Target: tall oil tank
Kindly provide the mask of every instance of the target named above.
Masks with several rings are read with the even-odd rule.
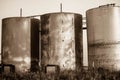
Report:
[[[2,63],[5,64],[11,64],[15,66],[16,72],[25,72],[31,69],[31,70],[35,71],[36,70],[35,67],[38,66],[39,54],[39,30],[38,32],[39,25],[39,21],[38,19],[34,19],[23,17],[11,17],[9,18],[4,18],[2,21]]]
[[[80,68],[81,66],[82,68],[82,60],[83,56],[82,49],[82,16],[80,14],[68,13],[63,12],[59,13],[53,13],[45,14],[41,16],[41,48],[41,63],[43,67],[47,65],[55,65],[59,66],[61,71],[68,70],[75,70]]]
[[[89,56],[88,61],[89,59],[88,63],[89,61],[89,67],[96,67],[96,68],[100,67],[111,70],[115,71],[120,70],[120,30],[119,32],[120,26],[120,7],[118,6],[113,5],[115,4],[110,4],[106,5],[100,6],[98,8],[94,8],[89,10],[86,12],[87,22],[88,39],[88,47],[89,51],[88,52]]]

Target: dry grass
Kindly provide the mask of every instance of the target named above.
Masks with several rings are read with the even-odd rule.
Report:
[[[119,70],[118,72],[113,72],[100,68],[98,69],[92,69],[87,71],[83,70],[82,70],[78,72],[70,70],[69,71],[67,70],[63,71],[59,74],[53,73],[46,73],[42,72],[38,73],[39,72],[35,73],[29,72],[21,74],[13,73],[5,73],[1,74],[4,76],[1,78],[0,79],[1,80],[1,79],[4,80],[120,80],[120,74]]]

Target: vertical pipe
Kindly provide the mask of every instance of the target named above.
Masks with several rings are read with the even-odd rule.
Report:
[[[22,8],[20,8],[20,17],[22,17]]]
[[[60,3],[60,12],[62,12],[62,3]]]

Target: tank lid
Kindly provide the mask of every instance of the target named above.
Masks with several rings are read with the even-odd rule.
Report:
[[[46,13],[42,15],[54,14],[70,14],[81,15],[82,17],[82,15],[78,13],[68,12],[55,12],[51,13]]]
[[[101,5],[98,7],[92,8],[87,10],[86,12],[88,13],[89,11],[98,9],[103,8],[117,8],[115,7],[120,8],[120,6],[119,6],[114,3],[111,4]]]
[[[27,17],[7,17],[2,19],[3,20],[14,19],[35,19],[37,18]]]
[[[114,3],[110,4],[108,4],[99,6],[99,8],[102,7],[115,7],[117,5]]]

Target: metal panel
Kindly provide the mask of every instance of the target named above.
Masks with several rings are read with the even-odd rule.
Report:
[[[35,19],[26,18],[22,17],[14,17],[12,18],[6,18],[2,20],[2,63],[5,64],[10,64],[15,65],[16,69],[16,72],[23,72],[28,71],[29,68],[30,70],[31,64],[31,60],[32,62],[31,57],[34,61],[36,55],[36,59],[38,59],[39,52],[38,51],[39,49],[37,45],[39,41],[38,40],[39,37],[38,34],[39,21]],[[37,37],[38,35],[38,39]],[[34,53],[34,57],[33,55]]]
[[[78,68],[82,66],[82,16],[78,14],[68,13],[49,13],[51,14],[46,14],[41,16],[41,48],[41,59],[42,66],[51,65],[57,65],[59,66],[61,71],[66,70],[75,70],[77,66],[77,68]]]
[[[87,16],[86,14],[87,18],[88,40],[89,58],[89,66],[92,67],[101,67],[106,68],[110,70],[120,70],[120,30],[119,32],[120,26],[120,7],[119,7],[112,5],[108,5],[104,6],[101,6],[98,8],[91,9],[87,11]]]

